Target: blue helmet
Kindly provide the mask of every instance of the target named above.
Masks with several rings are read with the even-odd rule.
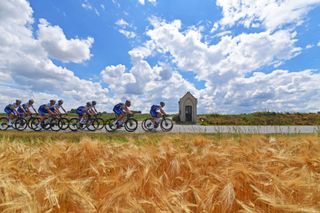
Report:
[[[129,107],[131,106],[131,101],[130,100],[126,100],[125,105]]]
[[[31,99],[27,102],[31,105],[34,104],[34,100],[32,99]]]
[[[63,100],[59,100],[58,103],[60,105],[61,105],[65,102]]]
[[[17,105],[20,105],[22,103],[21,100],[17,99],[16,102]]]

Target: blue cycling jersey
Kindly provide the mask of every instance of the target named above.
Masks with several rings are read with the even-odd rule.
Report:
[[[17,109],[17,108],[21,106],[19,105],[18,105],[15,103],[11,104],[10,104],[5,107],[6,108],[13,110],[13,109]]]
[[[39,107],[39,110],[42,111],[47,111],[49,108],[52,112],[54,108],[55,107],[50,104],[50,103],[48,104],[44,104]]]
[[[87,112],[88,111],[88,107],[83,106],[79,106],[81,107],[78,107],[76,111],[83,112]]]
[[[123,110],[125,105],[124,103],[118,103],[118,104],[114,106],[114,110]]]
[[[151,109],[149,110],[155,112],[159,110],[160,110],[161,107],[158,105],[152,105]]]
[[[30,107],[32,106],[27,103],[24,103],[26,104],[22,104],[18,109],[18,112],[22,114],[23,113],[25,113],[25,111],[28,112]]]

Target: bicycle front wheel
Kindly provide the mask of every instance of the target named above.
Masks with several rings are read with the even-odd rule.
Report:
[[[118,125],[114,124],[116,120],[115,118],[111,118],[113,119],[108,119],[110,120],[106,121],[105,129],[109,132],[113,132],[117,130],[117,126]]]
[[[58,124],[60,129],[63,130],[67,130],[69,127],[69,120],[66,118],[61,118],[60,117],[59,122]]]
[[[57,118],[53,118],[50,123],[50,128],[51,130],[56,132],[60,130],[59,121],[59,119]]]
[[[134,132],[137,128],[138,126],[138,122],[137,120],[133,118],[129,118],[125,123],[124,126],[126,130],[126,131],[130,132]]]
[[[167,118],[163,118],[160,125],[162,130],[165,132],[171,131],[174,125],[172,120]]]
[[[32,130],[36,131],[40,131],[41,129],[41,123],[39,118],[31,118],[29,121],[29,126]]]
[[[69,124],[68,126],[71,131],[77,131],[79,127],[80,123],[79,119],[77,118],[73,118],[69,120]]]
[[[99,122],[95,119],[89,119],[86,124],[87,129],[90,131],[95,131],[99,126]]]
[[[19,131],[22,131],[26,129],[28,124],[26,120],[23,118],[19,118],[15,121],[14,126],[14,128]]]

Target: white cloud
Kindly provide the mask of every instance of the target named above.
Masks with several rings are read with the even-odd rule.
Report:
[[[89,1],[87,0],[86,0],[80,5],[85,9],[92,10],[93,8],[93,7]]]
[[[93,6],[92,5],[89,1],[90,0],[86,0],[81,4],[82,8],[83,8],[87,10],[91,10],[94,11],[97,16],[100,16],[100,11],[99,13],[98,9]],[[100,4],[100,5],[103,10],[105,9],[103,4]]]
[[[306,45],[305,49],[309,49],[313,47],[313,45],[311,44],[307,44],[309,45]]]
[[[43,97],[59,97],[67,99],[67,102],[73,107],[88,100],[95,99],[107,101],[110,99],[107,97],[108,89],[104,88],[98,83],[82,79],[76,76],[71,70],[54,64],[48,57],[47,49],[43,48],[42,42],[33,37],[31,25],[33,20],[32,15],[32,9],[27,1],[16,1],[11,0],[0,2],[0,12],[1,16],[0,23],[0,42],[1,46],[0,53],[0,76],[6,76],[0,79],[0,84],[3,91],[7,91],[5,96],[0,104],[8,103],[14,98],[25,98],[33,96],[38,103],[43,100]],[[58,33],[59,36],[64,35]],[[54,34],[57,31],[53,30]],[[54,29],[60,29],[59,27]]]
[[[320,40],[317,44],[318,47],[320,47]]]
[[[217,94],[216,97],[222,97],[221,102],[215,102],[217,108],[223,109],[224,112],[245,112],[266,110],[277,111],[317,111],[320,103],[320,97],[316,94],[319,94],[320,90],[318,83],[320,79],[320,75],[319,72],[315,72],[308,70],[297,72],[290,72],[286,70],[275,70],[268,74],[260,72],[256,72],[250,77],[241,77],[233,79],[226,87],[222,87]]]
[[[120,19],[115,22],[115,23],[118,27],[118,31],[127,38],[130,39],[132,39],[136,37],[136,34],[133,30],[136,28],[134,27],[133,26],[123,19]]]
[[[136,33],[131,31],[128,31],[123,29],[119,29],[119,33],[120,33],[126,37],[126,38],[131,39],[135,38],[136,37]]]
[[[248,34],[241,34],[235,37],[227,35],[221,37],[221,39],[217,44],[209,45],[202,42],[202,35],[198,30],[190,29],[185,32],[180,32],[181,28],[181,23],[178,19],[170,23],[153,21],[154,29],[148,30],[147,35],[149,36],[159,52],[170,53],[173,57],[175,62],[181,69],[194,72],[196,73],[198,78],[202,80],[213,79],[218,85],[221,80],[224,81],[237,75],[251,72],[263,66],[270,65],[278,65],[298,54],[302,49],[295,47],[295,34],[285,30],[278,31],[274,33],[265,32]]]
[[[86,60],[89,60],[92,55],[90,52],[90,49],[94,41],[93,37],[89,37],[86,39],[67,39],[62,29],[58,26],[53,26],[44,19],[40,19],[38,27],[39,29],[37,33],[38,39],[43,47],[48,53],[50,57],[60,60],[64,62],[69,62],[80,63]]]
[[[117,20],[115,24],[121,27],[125,27],[129,26],[128,21],[127,23],[124,19],[120,19],[118,20]]]
[[[262,26],[267,29],[272,31],[287,24],[291,24],[298,25],[302,23],[304,19],[304,17],[315,5],[320,3],[320,0],[306,0],[302,1],[298,0],[261,0],[257,1],[251,0],[217,0],[216,5],[222,8],[223,17],[219,24],[223,26],[232,26],[237,24],[241,24],[248,28],[253,27],[253,28]]]
[[[146,0],[149,2],[153,5],[155,6],[157,2],[157,0]],[[141,5],[145,5],[145,0],[138,0]]]
[[[320,104],[319,99],[316,95],[320,92],[316,85],[320,76],[318,72],[314,72],[309,70],[297,72],[291,72],[284,70],[275,70],[268,74],[258,72],[260,68],[266,66],[276,66],[294,57],[301,52],[301,48],[295,46],[296,40],[296,33],[289,30],[278,30],[274,32],[243,33],[234,37],[230,35],[221,35],[221,39],[218,43],[210,45],[206,43],[202,42],[202,35],[200,31],[195,28],[190,28],[182,33],[181,21],[178,20],[168,23],[152,17],[151,22],[154,27],[145,33],[151,38],[144,45],[136,48],[129,52],[133,59],[138,60],[151,56],[155,53],[172,56],[174,62],[180,69],[193,72],[198,79],[205,81],[205,88],[200,90],[197,94],[199,99],[200,112],[241,112],[260,111],[266,109],[280,111],[299,111],[316,110],[316,106]]]

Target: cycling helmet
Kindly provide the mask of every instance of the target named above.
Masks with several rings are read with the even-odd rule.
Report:
[[[160,102],[160,106],[163,107],[165,106],[165,103],[164,102]]]
[[[130,100],[126,100],[125,105],[129,107],[131,106],[131,101]]]
[[[21,100],[16,100],[16,104],[19,105],[22,103]]]
[[[96,101],[92,101],[92,105],[94,106],[98,103]]]
[[[62,105],[64,103],[63,100],[59,100],[58,103],[60,105]]]
[[[50,104],[54,105],[56,102],[56,100],[50,100]]]
[[[31,105],[35,102],[33,101],[35,100],[31,99],[27,102]]]
[[[91,102],[87,102],[86,105],[88,107],[90,107],[92,105]]]

